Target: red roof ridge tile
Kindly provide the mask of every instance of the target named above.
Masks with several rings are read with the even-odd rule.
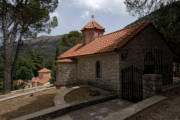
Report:
[[[123,28],[125,29],[129,29],[133,27],[137,27],[137,30],[127,33],[129,34],[127,35],[131,37],[127,38],[129,37],[126,37],[126,40],[123,40],[125,41],[129,41],[127,40],[132,39],[133,36],[134,38],[135,34],[136,36],[138,32],[139,34],[140,30],[141,32],[143,28],[144,29],[147,25],[151,24],[148,22],[144,22],[136,24]],[[118,47],[117,47],[119,43],[122,42],[124,42],[122,41],[120,41],[120,42],[119,41],[117,45],[116,43],[116,48],[120,48]],[[121,47],[122,47],[122,46],[121,45]]]
[[[37,72],[50,72],[52,71],[46,68],[42,68],[44,69],[41,69]]]
[[[139,25],[146,24],[150,24],[150,22],[141,22],[143,23],[132,24],[134,25],[127,26],[119,30],[114,31],[112,32],[99,37],[98,38],[104,37],[112,34],[120,32],[126,29],[129,29],[133,27],[137,27]]]
[[[59,59],[61,60],[56,60],[56,63],[72,63],[74,61],[71,59]]]

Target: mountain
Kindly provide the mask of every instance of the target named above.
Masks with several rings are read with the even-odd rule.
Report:
[[[58,36],[42,36],[35,38],[37,39],[28,40],[24,40],[23,43],[24,44],[22,49],[24,50],[22,52],[21,50],[21,55],[24,56],[29,56],[27,52],[28,48],[33,48],[39,53],[46,58],[48,58],[55,57],[56,53],[56,46],[59,40],[61,40],[62,36],[60,35]]]

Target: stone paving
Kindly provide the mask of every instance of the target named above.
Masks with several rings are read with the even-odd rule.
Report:
[[[55,96],[54,100],[54,104],[57,105],[63,105],[67,104],[64,100],[64,96],[71,91],[80,87],[78,86],[76,87],[69,88],[62,92],[61,92]]]
[[[129,106],[133,104],[134,103],[131,103],[127,101],[120,99],[117,99],[113,100],[103,103],[93,106],[92,106],[82,109],[75,111],[72,112],[58,118],[54,119],[55,120],[104,120],[102,119],[106,117],[110,114],[116,112]]]

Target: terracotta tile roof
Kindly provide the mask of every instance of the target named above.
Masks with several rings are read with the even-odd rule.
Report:
[[[142,23],[130,26],[118,31],[102,36],[97,38],[93,41],[85,45],[81,44],[83,43],[78,44],[66,52],[62,54],[58,57],[59,59],[70,58],[78,56],[94,54],[99,53],[109,52],[114,51],[114,50],[119,49],[125,45],[128,41],[132,39],[141,31],[147,26],[151,23],[147,22],[142,22]]]
[[[33,79],[32,82],[36,82],[39,83],[44,84],[48,82],[50,81],[48,80],[52,79],[48,77],[44,78],[41,78],[37,77]]]
[[[70,59],[61,59],[63,60],[58,60],[55,62],[60,63],[70,63],[74,62]]]
[[[45,72],[50,72],[52,71],[46,68],[44,68],[40,70],[37,72],[42,72],[47,73]]]
[[[103,27],[95,21],[93,20],[91,21],[80,30],[82,31],[86,29],[94,29],[92,28],[103,30],[104,32],[105,28]]]

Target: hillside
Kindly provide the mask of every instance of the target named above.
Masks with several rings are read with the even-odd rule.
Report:
[[[180,58],[178,58],[176,57],[178,56],[180,57],[180,1],[176,2],[175,2],[169,5],[165,6],[158,10],[144,17],[143,17],[132,23],[133,24],[144,21],[148,21],[153,23],[155,26],[163,35],[171,47],[174,51],[177,56],[176,55],[175,60],[180,62]]]
[[[24,41],[24,45],[23,49],[25,49],[27,50],[22,52],[21,54],[24,56],[28,55],[27,54],[28,47],[29,48],[33,48],[39,52],[37,53],[39,53],[46,58],[53,57],[55,57],[56,51],[56,46],[59,40],[61,40],[62,35],[61,37],[61,35],[58,36],[41,36],[35,39],[31,40],[26,40]]]

